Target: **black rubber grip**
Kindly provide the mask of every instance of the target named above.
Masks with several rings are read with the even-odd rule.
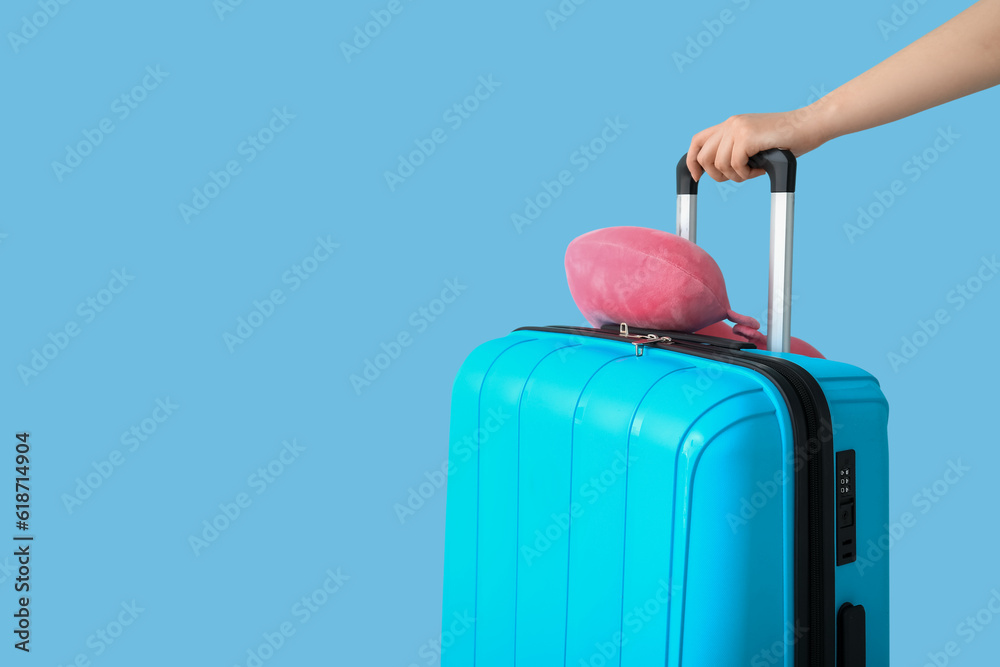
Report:
[[[771,193],[791,193],[795,191],[796,169],[797,162],[795,157],[790,151],[782,149],[768,149],[749,158],[749,165],[753,168],[764,168],[771,180]]]
[[[684,194],[697,195],[698,184],[692,176],[686,164],[687,152],[681,158],[677,165],[676,171],[677,187],[677,194],[680,195]]]
[[[795,191],[796,169],[797,162],[795,157],[790,151],[782,149],[769,149],[751,157],[748,164],[753,168],[761,168],[766,171],[770,179],[772,193],[790,193]],[[698,183],[693,178],[686,164],[686,152],[677,164],[677,195],[686,194],[697,195]]]

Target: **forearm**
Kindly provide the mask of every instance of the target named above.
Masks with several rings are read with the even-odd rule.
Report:
[[[972,93],[1000,84],[1000,0],[982,0],[954,18],[869,70],[830,93],[802,111],[818,117],[822,142],[850,133],[885,124]]]

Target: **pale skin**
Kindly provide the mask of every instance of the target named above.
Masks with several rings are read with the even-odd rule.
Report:
[[[768,148],[785,148],[798,157],[835,138],[891,122],[950,101],[1000,84],[1000,0],[980,0],[956,17],[810,105],[787,112],[737,115],[694,135],[688,152],[687,165],[696,181],[705,173],[715,180],[740,182],[765,174],[764,169],[750,169],[747,162],[750,156]]]

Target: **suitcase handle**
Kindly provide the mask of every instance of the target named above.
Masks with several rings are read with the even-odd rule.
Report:
[[[781,149],[768,149],[749,158],[750,167],[765,169],[771,181],[771,217],[768,314],[767,319],[767,337],[768,349],[775,352],[788,352],[790,348],[791,284],[792,270],[792,252],[794,217],[794,194],[796,174],[796,159],[790,151]],[[696,243],[697,219],[697,184],[686,165],[686,153],[677,164],[677,235]]]

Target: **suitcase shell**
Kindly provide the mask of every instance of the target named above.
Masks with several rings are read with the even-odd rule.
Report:
[[[681,666],[794,665],[794,648],[804,630],[796,625],[793,598],[794,481],[796,461],[788,406],[771,381],[754,371],[666,349],[648,348],[638,357],[629,342],[544,331],[519,331],[476,348],[462,367],[454,386],[449,460],[442,667],[525,667],[561,665]],[[887,403],[874,377],[848,364],[784,354],[816,378],[829,404],[835,451],[856,450],[856,542],[877,545],[887,520]],[[866,608],[868,665],[888,665],[888,553],[875,553],[835,569],[835,595],[823,602],[833,616],[846,602]],[[455,618],[474,618],[471,628],[455,633]]]

